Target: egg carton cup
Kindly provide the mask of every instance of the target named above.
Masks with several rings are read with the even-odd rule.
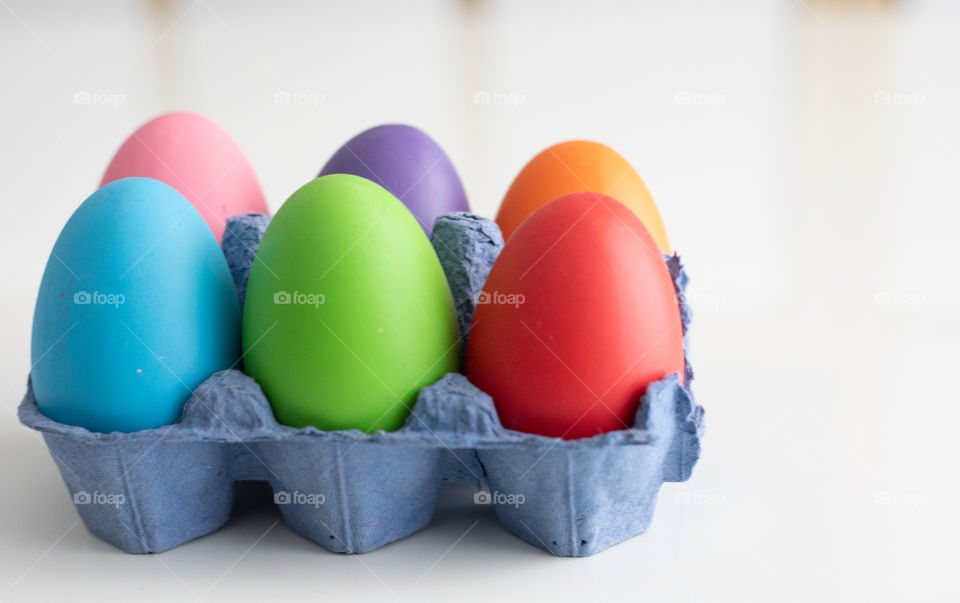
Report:
[[[83,521],[92,534],[129,553],[161,552],[214,531],[229,521],[234,504],[235,482],[249,480],[268,482],[284,521],[297,533],[333,552],[364,553],[414,533],[430,524],[440,487],[445,482],[472,482],[479,488],[474,502],[492,506],[501,525],[516,537],[557,556],[589,556],[644,531],[650,523],[662,482],[687,480],[700,454],[704,415],[689,389],[692,376],[688,363],[683,385],[675,374],[651,384],[642,398],[633,427],[574,441],[506,430],[501,424],[492,399],[460,374],[451,373],[421,391],[403,428],[393,432],[328,431],[279,425],[258,383],[235,369],[215,373],[192,393],[177,424],[129,433],[97,433],[51,420],[38,410],[30,383],[18,410],[21,423],[41,433]],[[465,319],[502,242],[492,222],[466,213],[439,217],[432,239],[450,282],[461,321]],[[676,255],[666,260],[679,294],[684,333],[691,317],[681,297],[687,280]],[[257,244],[263,230],[257,227],[245,229]]]

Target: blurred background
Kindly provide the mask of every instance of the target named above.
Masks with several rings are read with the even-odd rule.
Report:
[[[266,3],[189,0],[98,2],[0,0],[0,237],[2,317],[0,335],[0,597],[11,600],[327,597],[386,600],[406,599],[765,600],[955,600],[958,526],[957,380],[960,288],[956,277],[960,142],[960,3],[932,1],[779,0],[640,2],[601,0],[507,2],[490,0]],[[94,538],[83,528],[41,439],[16,422],[28,372],[30,325],[39,280],[58,232],[77,205],[93,192],[118,145],[143,122],[171,109],[204,112],[229,130],[248,154],[274,211],[347,139],[376,123],[405,122],[427,130],[451,155],[475,212],[492,218],[514,175],[540,150],[563,139],[586,138],[605,142],[627,157],[644,177],[692,277],[694,387],[708,414],[703,456],[689,483],[665,484],[650,531],[589,559],[554,559],[500,530],[490,508],[472,505],[472,487],[447,488],[431,528],[365,556],[331,555],[288,530],[270,507],[243,508],[223,531],[159,555],[129,556]]]

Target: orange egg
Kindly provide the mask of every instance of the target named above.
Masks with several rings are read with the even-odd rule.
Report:
[[[596,192],[617,199],[637,215],[650,233],[659,249],[665,253],[672,252],[658,209],[642,178],[621,155],[609,147],[600,143],[580,140],[560,143],[541,152],[524,167],[513,182],[502,203],[496,221],[503,233],[504,239],[508,239],[521,222],[543,205],[561,196],[577,192]]]

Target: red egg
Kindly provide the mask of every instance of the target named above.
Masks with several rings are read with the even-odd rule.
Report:
[[[211,119],[195,113],[168,113],[149,121],[130,136],[116,153],[103,178],[101,185],[127,177],[148,177],[164,182],[178,191],[197,209],[220,242],[227,217],[243,213],[268,213],[260,185],[250,163],[242,150],[230,134]]]
[[[583,192],[559,197],[537,210],[518,227],[497,259],[478,301],[467,344],[466,373],[471,382],[492,396],[504,427],[569,440],[632,427],[640,398],[649,384],[671,373],[683,375],[684,359],[680,315],[672,280],[657,245],[637,216],[617,200],[597,193]]]

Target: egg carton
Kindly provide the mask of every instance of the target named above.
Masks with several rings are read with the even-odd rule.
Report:
[[[650,523],[662,482],[687,480],[699,455],[704,413],[689,389],[692,376],[688,363],[683,385],[674,374],[650,385],[642,399],[632,428],[567,441],[503,428],[491,398],[455,372],[422,389],[403,428],[393,432],[328,431],[279,425],[258,383],[235,369],[215,373],[192,393],[177,424],[129,433],[98,433],[52,421],[38,410],[30,383],[19,409],[20,422],[41,433],[89,532],[127,552],[162,552],[219,529],[231,518],[237,481],[255,480],[269,483],[282,517],[295,532],[333,552],[364,553],[414,533],[430,524],[440,487],[445,482],[472,482],[478,487],[475,502],[492,506],[501,525],[520,539],[558,556],[589,556],[644,531]],[[451,285],[461,324],[469,324],[475,298],[503,242],[493,222],[468,214],[452,214],[439,217],[432,238]],[[225,252],[239,288],[245,288],[243,269],[267,224],[263,217],[241,216],[227,223],[242,243],[232,250],[225,234]],[[687,281],[677,255],[666,259],[680,299],[684,334],[691,316],[681,297]]]

